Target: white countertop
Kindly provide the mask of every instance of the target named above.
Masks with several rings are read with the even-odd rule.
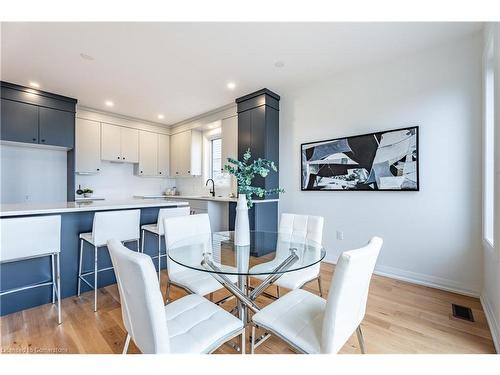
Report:
[[[29,203],[7,204],[0,204],[0,217],[35,215],[42,214],[52,214],[74,212],[99,211],[103,210],[124,209],[132,209],[154,207],[188,206],[188,202],[184,201],[164,199],[144,199],[136,198],[134,199],[118,200],[114,201],[110,200],[101,201],[79,202],[42,203],[42,204]]]
[[[237,202],[237,198],[224,197],[220,196],[210,197],[212,196],[193,196],[181,195],[178,195],[174,196],[165,196],[166,199],[173,199],[180,200],[184,199],[189,200],[203,200],[207,201],[226,202],[232,202],[236,203]],[[253,204],[271,202],[276,202],[280,199],[264,199],[262,200],[253,200]]]

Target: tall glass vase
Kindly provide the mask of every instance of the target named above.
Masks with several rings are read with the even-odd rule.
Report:
[[[245,194],[239,194],[237,203],[236,212],[235,226],[234,241],[236,246],[250,246],[250,233],[248,211],[247,200]]]

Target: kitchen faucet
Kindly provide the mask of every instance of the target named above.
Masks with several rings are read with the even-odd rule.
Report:
[[[212,189],[210,191],[210,195],[211,193],[212,197],[215,197],[215,185],[214,180],[210,178],[206,181],[206,185],[204,186],[207,186],[210,180],[212,183]]]

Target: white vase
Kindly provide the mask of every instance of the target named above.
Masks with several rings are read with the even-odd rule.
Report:
[[[236,246],[250,246],[250,233],[248,213],[247,200],[245,194],[239,194],[237,204],[236,211],[236,215],[234,237],[234,242]]]

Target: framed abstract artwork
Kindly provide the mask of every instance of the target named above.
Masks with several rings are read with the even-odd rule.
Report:
[[[418,140],[419,126],[403,128],[341,138],[301,144],[301,190],[306,191],[362,190],[367,191],[419,191],[419,144]]]

